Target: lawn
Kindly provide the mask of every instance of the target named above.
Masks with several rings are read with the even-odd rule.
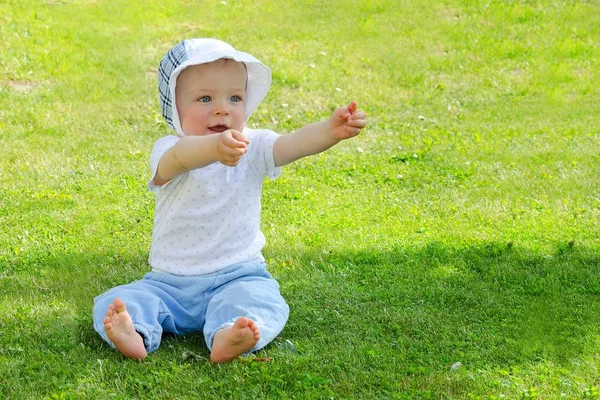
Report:
[[[9,1],[0,2],[0,379],[0,398],[320,398],[395,399],[599,398],[600,392],[600,4],[596,1],[380,1],[255,0],[142,2],[117,0]],[[160,113],[156,86],[158,62],[171,46],[188,37],[216,37],[256,56],[272,69],[274,84],[248,125],[288,133],[305,124],[326,118],[334,108],[355,99],[368,114],[369,125],[362,135],[327,152],[287,166],[278,180],[265,182],[262,227],[268,241],[263,253],[291,308],[290,320],[278,339],[257,355],[222,365],[210,364],[202,336],[166,337],[160,349],[141,362],[125,359],[102,342],[91,327],[92,298],[114,286],[137,279],[146,272],[154,209],[154,196],[146,190],[149,153],[155,140],[170,133]]]

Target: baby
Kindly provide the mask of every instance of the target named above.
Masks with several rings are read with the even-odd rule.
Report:
[[[280,135],[272,131],[248,129],[245,125],[252,113],[268,92],[271,81],[270,70],[254,57],[216,39],[193,39],[183,41],[167,52],[159,67],[159,90],[163,116],[176,134],[161,138],[155,144],[150,157],[151,176],[147,187],[156,194],[155,215],[149,261],[152,270],[140,280],[114,288],[94,299],[94,327],[104,340],[131,359],[142,359],[159,347],[163,331],[179,335],[202,330],[213,363],[225,362],[248,352],[259,350],[269,343],[282,331],[288,318],[289,308],[279,291],[279,285],[267,271],[261,251],[266,240],[260,229],[260,199],[264,176],[274,179],[280,174],[280,167],[303,157],[327,150],[342,140],[357,136],[366,125],[366,114],[353,102],[334,111],[328,120],[307,125],[290,135]]]

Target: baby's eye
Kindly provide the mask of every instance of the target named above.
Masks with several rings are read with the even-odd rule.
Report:
[[[197,100],[200,102],[206,103],[211,101],[211,97],[209,96],[205,96],[201,97]]]
[[[240,96],[235,95],[231,97],[231,101],[235,103],[235,102],[239,102],[243,100],[242,99]]]

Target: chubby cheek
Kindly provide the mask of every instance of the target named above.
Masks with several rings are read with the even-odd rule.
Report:
[[[232,128],[242,132],[245,126],[245,111],[240,111],[242,112],[237,112],[233,114],[232,124]]]
[[[202,135],[206,133],[207,125],[207,118],[202,115],[195,113],[191,114],[184,114],[180,117],[181,123],[182,128],[186,135]]]

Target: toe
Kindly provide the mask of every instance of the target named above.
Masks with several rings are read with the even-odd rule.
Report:
[[[122,312],[126,310],[126,306],[124,302],[119,298],[115,298],[113,302],[116,312]]]
[[[240,317],[235,321],[234,326],[236,326],[238,328],[244,328],[249,325],[249,320],[245,317]]]

